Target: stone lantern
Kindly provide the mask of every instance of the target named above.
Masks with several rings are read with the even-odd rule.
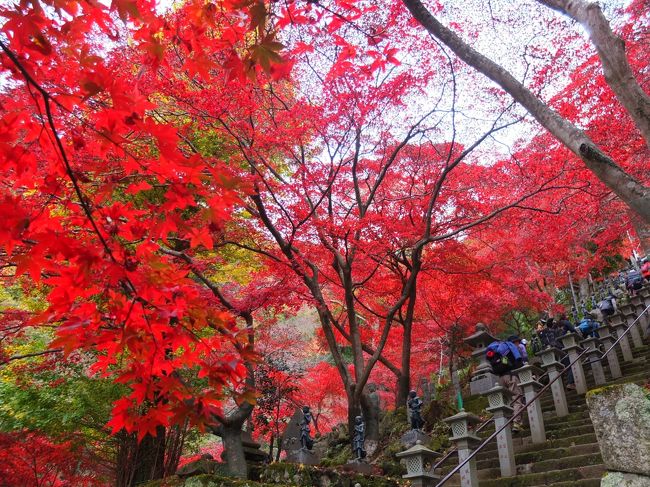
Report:
[[[511,392],[497,383],[487,394],[489,407],[485,409],[493,414],[493,418],[495,430],[503,428],[497,435],[497,446],[501,475],[503,477],[510,477],[516,475],[516,469],[511,424],[506,424],[513,413],[513,408],[510,406]]]
[[[532,442],[537,444],[546,442],[546,438],[543,414],[539,397],[535,398],[538,390],[543,386],[536,380],[536,376],[539,377],[543,371],[537,367],[532,365],[525,365],[515,370],[519,379],[519,386],[523,389],[525,400],[528,405],[527,410],[528,419]]]
[[[484,394],[493,387],[494,383],[498,381],[498,377],[492,373],[491,368],[485,357],[485,350],[488,345],[497,339],[490,334],[486,326],[479,322],[475,327],[475,333],[463,340],[467,344],[473,347],[472,358],[478,358],[478,364],[472,375],[470,382],[470,396]]]
[[[459,464],[466,460],[472,452],[474,447],[481,443],[481,438],[475,435],[472,430],[473,426],[481,422],[479,417],[473,414],[468,413],[461,409],[460,413],[442,420],[449,424],[452,432],[450,440],[456,447],[458,456]],[[461,487],[478,487],[478,477],[476,463],[476,457],[472,457],[460,470],[460,483]]]
[[[434,461],[440,454],[422,445],[421,441],[417,440],[416,444],[410,448],[395,455],[405,464],[408,474],[401,476],[405,479],[410,480],[413,487],[432,487],[441,477],[434,473]]]

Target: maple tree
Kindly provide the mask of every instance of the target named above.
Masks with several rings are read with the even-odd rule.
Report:
[[[0,263],[3,279],[17,287],[38,289],[45,304],[34,311],[11,309],[2,317],[2,365],[35,358],[50,366],[81,352],[90,363],[88,372],[123,385],[123,393],[115,400],[109,426],[142,446],[134,481],[161,476],[178,461],[180,446],[169,459],[164,444],[182,437],[171,429],[190,423],[221,435],[233,474],[245,476],[240,430],[251,419],[258,389],[266,387],[258,415],[260,434],[278,434],[295,403],[314,401],[314,411],[327,427],[344,415],[349,423],[362,410],[370,416],[366,385],[380,382],[400,407],[415,378],[433,373],[440,366],[419,357],[442,348],[441,338],[466,333],[477,320],[500,322],[510,310],[549,307],[553,287],[568,269],[581,275],[621,247],[619,236],[627,227],[617,216],[625,207],[609,195],[610,188],[647,221],[647,123],[645,78],[630,82],[643,65],[644,37],[636,25],[648,15],[642,1],[632,2],[622,36],[629,42],[630,64],[599,10],[582,2],[540,2],[589,25],[599,55],[561,64],[562,52],[549,57],[542,47],[530,46],[539,58],[528,86],[480,54],[439,22],[418,0],[398,2],[333,2],[188,1],[169,12],[159,12],[154,1],[115,0],[110,6],[72,0],[51,0],[1,6],[0,166],[7,178],[0,184]],[[287,345],[269,334],[279,314],[297,312],[304,304],[315,308],[320,326],[319,339],[331,360],[301,371],[257,364]],[[559,140],[542,133],[499,151],[498,136],[523,121],[522,113],[491,85],[475,87],[478,77],[442,46],[497,82]],[[547,102],[533,92],[570,67],[570,83]],[[19,347],[34,329],[52,330],[44,346],[24,351]],[[456,11],[436,2],[429,11],[453,23]],[[405,8],[434,36],[423,37]],[[295,374],[303,374],[298,391],[286,386]],[[587,208],[598,213],[592,222],[581,217]],[[552,30],[567,36],[565,25]],[[471,89],[476,100],[462,96]]]

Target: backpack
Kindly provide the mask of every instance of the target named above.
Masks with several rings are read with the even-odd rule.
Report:
[[[600,311],[601,311],[603,315],[608,316],[614,315],[615,311],[614,306],[611,298],[600,301],[597,306]]]
[[[516,345],[510,342],[499,341],[491,342],[486,349],[486,358],[492,369],[493,373],[500,376],[510,372],[515,369],[520,368],[523,364],[523,358],[519,350]]]
[[[626,287],[631,289],[638,290],[643,287],[643,278],[640,272],[634,271],[629,273],[626,279]]]
[[[590,336],[598,326],[597,322],[588,318],[584,318],[578,326],[578,328],[585,338]]]
[[[545,328],[538,333],[539,339],[542,344],[543,348],[547,347],[551,347],[562,348],[559,342],[554,329],[549,328]]]
[[[535,335],[532,336],[531,343],[532,351],[535,355],[542,351],[544,347],[542,342],[539,336]]]

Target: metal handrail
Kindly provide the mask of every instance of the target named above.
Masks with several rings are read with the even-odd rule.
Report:
[[[502,431],[512,423],[517,418],[522,415],[529,405],[533,404],[550,386],[563,376],[564,373],[574,364],[591,350],[585,348],[581,353],[576,356],[561,372],[538,391],[532,399],[523,406],[520,410],[516,412],[498,429],[487,438],[462,461],[442,478],[436,487],[442,486],[445,483],[465,465],[472,459],[490,442]],[[620,341],[632,328],[642,316],[650,310],[650,305],[643,310],[610,347],[601,357],[602,360]]]
[[[445,454],[444,454],[442,458],[433,466],[432,471],[434,471],[442,466],[451,456],[458,451],[458,448],[453,448]],[[486,420],[480,425],[478,427],[475,431],[477,433],[481,432],[486,426],[492,422],[493,418],[491,417]],[[509,404],[511,406],[517,402],[524,394],[517,394],[512,400]],[[539,378],[543,377],[548,374],[545,374]]]

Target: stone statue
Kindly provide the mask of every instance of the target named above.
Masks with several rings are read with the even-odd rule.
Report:
[[[411,428],[415,430],[422,430],[424,423],[421,415],[421,411],[423,404],[421,400],[417,395],[416,391],[413,390],[409,392],[409,398],[407,402],[407,405],[409,413]]]
[[[300,424],[300,442],[302,450],[311,450],[313,446],[313,440],[310,435],[310,424],[312,420],[312,415],[308,406],[303,406],[302,410],[303,414],[303,418]]]
[[[366,457],[366,451],[364,450],[365,434],[365,424],[362,416],[355,416],[355,424],[353,438],[353,452],[356,456],[356,460],[359,461]]]

